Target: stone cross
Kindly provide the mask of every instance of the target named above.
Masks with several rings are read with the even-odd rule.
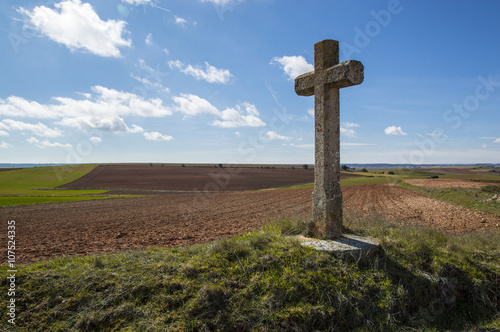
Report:
[[[318,232],[323,237],[331,239],[342,236],[342,195],[340,187],[340,152],[339,89],[362,83],[364,76],[364,68],[360,61],[350,60],[339,64],[339,42],[332,40],[325,40],[314,44],[314,71],[298,76],[295,80],[295,90],[298,95],[307,96],[315,95],[315,165],[314,170],[315,178],[313,195],[313,218]]]

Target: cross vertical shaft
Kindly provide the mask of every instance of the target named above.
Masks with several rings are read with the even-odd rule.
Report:
[[[337,41],[331,40],[325,40],[315,44],[314,49],[315,68],[314,72],[301,75],[295,79],[295,89],[297,94],[306,96],[315,95],[315,181],[313,195],[313,219],[318,233],[327,238],[336,238],[342,236],[342,222],[343,218],[342,203],[342,193],[340,187],[340,117],[339,88],[360,84],[363,80],[363,67],[360,62],[351,60],[339,64],[339,45]]]

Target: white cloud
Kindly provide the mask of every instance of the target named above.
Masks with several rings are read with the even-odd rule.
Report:
[[[284,56],[282,57],[276,57],[272,59],[271,64],[278,63],[285,73],[289,78],[289,80],[293,80],[300,75],[314,70],[314,65],[307,63],[306,59],[302,56]]]
[[[346,128],[350,128],[359,127],[359,124],[356,123],[344,122],[341,124]]]
[[[17,121],[10,119],[5,119],[0,122],[0,128],[8,130],[23,131],[30,131],[34,134],[38,136],[47,137],[57,137],[62,136],[62,133],[58,128],[52,129],[41,123],[34,124]]]
[[[235,135],[238,137],[241,137],[241,133],[237,131],[236,133],[235,131]]]
[[[9,133],[5,131],[1,130],[0,131],[0,136],[9,136]]]
[[[12,147],[12,145],[7,143],[3,141],[2,141],[0,145],[0,148],[5,148],[3,149],[7,148]]]
[[[356,136],[356,131],[352,129],[348,129],[341,127],[340,128],[340,134],[346,137],[355,138]]]
[[[94,136],[94,137],[89,138],[89,141],[95,144],[98,144],[102,142],[102,139],[99,137]]]
[[[145,40],[145,44],[149,46],[153,45],[154,44],[152,36],[152,33],[149,33],[146,38]]]
[[[290,146],[300,148],[313,148],[316,146],[313,144],[290,144]]]
[[[207,62],[205,62],[205,70],[199,67],[194,67],[191,65],[185,65],[180,61],[169,61],[168,63],[171,69],[176,68],[185,74],[190,75],[194,77],[198,80],[202,79],[210,83],[220,83],[224,84],[228,82],[232,76],[229,70],[225,69],[218,69]]]
[[[395,127],[397,126],[389,126],[391,127],[387,127],[384,131],[385,134],[388,135],[404,136],[407,135],[401,128],[401,126]]]
[[[56,142],[52,143],[47,140],[41,141],[33,137],[30,138],[26,140],[29,143],[34,144],[38,147],[40,148],[55,147],[70,148],[73,146],[70,144],[63,144]]]
[[[493,142],[496,143],[500,143],[500,138],[498,138]]]
[[[187,20],[181,17],[175,16],[175,23],[182,26],[185,26],[187,22]]]
[[[293,138],[289,137],[280,135],[277,133],[273,131],[269,131],[264,134],[264,136],[265,138],[271,140],[290,140]]]
[[[249,127],[267,126],[259,117],[259,113],[255,105],[248,103],[243,103],[232,108],[227,108],[222,111],[220,111],[208,101],[195,95],[189,94],[181,94],[180,97],[173,97],[174,102],[178,104],[177,110],[189,116],[201,114],[210,114],[218,117],[222,120],[216,120],[211,123],[211,125],[224,128]]]
[[[246,127],[257,127],[266,126],[266,124],[258,117],[259,113],[254,105],[247,103],[242,103],[244,104],[238,105],[234,108],[228,108],[223,111],[219,112],[219,115],[223,121],[217,120],[211,123],[214,126],[225,128]]]
[[[26,24],[45,35],[54,41],[64,45],[72,51],[79,50],[85,50],[97,55],[105,57],[121,57],[119,47],[130,47],[132,43],[130,39],[124,39],[121,35],[127,33],[125,21],[118,20],[112,20],[102,21],[89,3],[83,3],[79,0],[68,0],[54,4],[55,10],[44,6],[37,6],[31,11],[27,10],[22,7],[18,8],[18,12],[27,16],[27,20]]]
[[[173,140],[173,137],[164,135],[158,132],[146,132],[143,134],[146,139],[146,140],[159,141],[168,141]]]
[[[215,115],[220,114],[216,107],[211,104],[206,100],[195,95],[189,94],[181,94],[180,97],[173,97],[174,102],[178,104],[177,110],[187,115],[191,116],[203,113],[207,113]]]
[[[151,4],[151,0],[122,0],[123,3],[128,3],[126,4],[134,5],[139,6],[137,5]]]
[[[162,85],[161,84],[157,82],[153,82],[146,78],[145,78],[138,76],[135,75],[131,73],[131,75],[130,76],[137,81],[141,83],[145,86],[152,87],[158,89],[164,89]]]
[[[202,2],[209,2],[219,6],[224,6],[237,1],[244,1],[242,0],[202,0]]]
[[[308,114],[314,118],[314,113],[315,113],[314,109],[309,109],[307,112]]]
[[[34,118],[59,119],[58,124],[82,129],[86,128],[97,129],[104,131],[134,133],[143,132],[142,128],[134,125],[130,128],[124,121],[123,116],[160,117],[171,115],[173,111],[168,107],[164,106],[161,99],[151,99],[147,100],[137,95],[100,86],[91,87],[93,93],[91,98],[75,99],[64,97],[56,97],[52,98],[58,103],[48,104],[42,104],[28,101],[20,97],[11,96],[4,100],[0,99],[0,115]],[[42,127],[46,137],[51,132]]]

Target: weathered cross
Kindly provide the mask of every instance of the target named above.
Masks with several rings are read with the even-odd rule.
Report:
[[[313,219],[319,233],[326,238],[334,238],[342,236],[342,195],[340,187],[340,141],[339,104],[339,89],[362,83],[364,76],[364,68],[360,61],[350,60],[339,64],[339,46],[338,41],[330,40],[325,40],[314,44],[314,71],[298,76],[295,80],[295,90],[298,95],[307,96],[315,95],[315,165],[314,170],[315,178],[313,196]]]

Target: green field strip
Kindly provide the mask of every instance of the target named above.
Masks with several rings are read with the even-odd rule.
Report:
[[[46,196],[20,196],[0,197],[0,206],[9,206],[26,205],[39,204],[52,203],[71,202],[87,200],[97,200],[106,199],[121,198],[140,197],[144,196],[132,195],[111,195],[109,196],[58,196],[54,197]]]
[[[61,202],[98,199],[124,196],[88,196],[91,195],[101,195],[107,193],[109,190],[69,190],[53,189],[56,187],[73,181],[87,174],[95,168],[98,164],[85,164],[83,165],[75,165],[53,166],[30,168],[0,172],[0,206],[7,206],[31,204]]]
[[[73,181],[87,174],[95,168],[98,164],[87,164],[83,165],[76,165],[54,166],[27,168],[23,169],[0,172],[0,190],[19,189],[34,189],[53,188]]]

